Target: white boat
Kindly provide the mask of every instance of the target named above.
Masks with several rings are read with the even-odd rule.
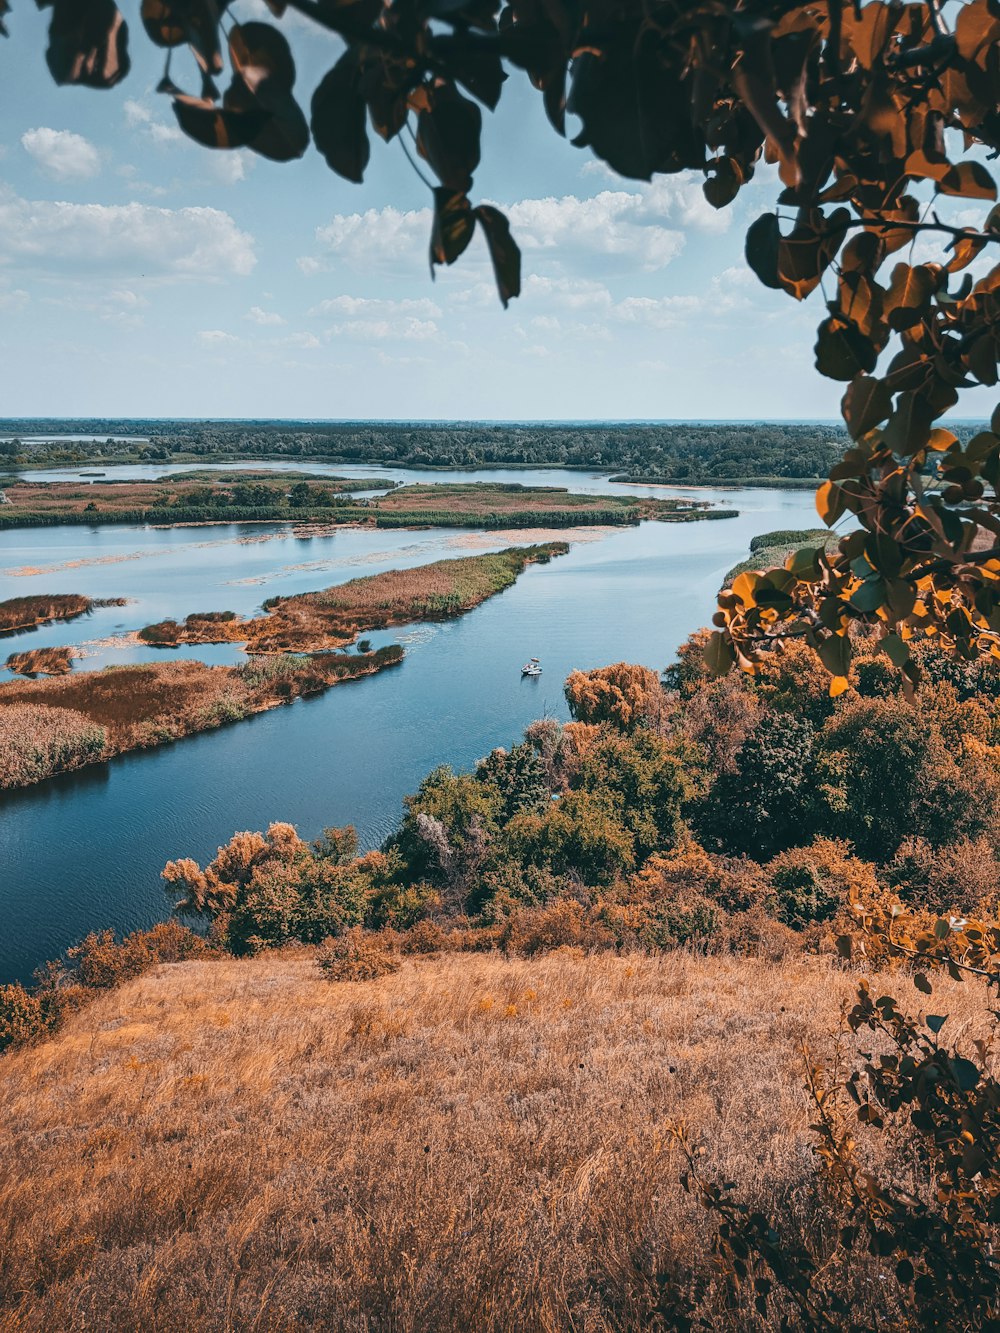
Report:
[[[532,658],[523,666],[521,672],[522,676],[538,676],[542,674],[542,669],[538,658]]]

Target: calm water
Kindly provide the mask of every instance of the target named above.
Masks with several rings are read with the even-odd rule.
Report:
[[[510,744],[534,717],[566,715],[561,685],[568,672],[627,658],[660,670],[687,634],[707,621],[722,576],[760,531],[816,526],[811,493],[746,490],[702,495],[741,512],[739,519],[698,524],[647,524],[574,544],[569,555],[526,572],[514,587],[456,622],[372,634],[375,643],[402,641],[408,654],[403,666],[238,724],[0,798],[0,901],[6,926],[0,939],[0,980],[22,977],[92,928],[136,929],[164,916],[168,905],[158,874],[168,858],[190,855],[204,862],[237,829],[263,828],[274,819],[289,820],[308,838],[326,826],[354,822],[365,846],[376,846],[398,822],[402,799],[436,763],[467,767],[497,744]],[[295,537],[283,529],[233,525],[194,529],[56,528],[0,533],[0,599],[35,592],[78,592],[97,597],[128,596],[131,604],[0,642],[0,658],[16,646],[85,645],[78,669],[157,656],[157,650],[122,645],[117,637],[154,620],[212,608],[251,613],[265,597],[323,587],[363,574],[497,547],[496,535],[463,531],[385,532],[346,530],[331,536]],[[456,480],[509,480],[621,493],[603,477],[554,470],[454,475]],[[407,480],[451,480],[451,475],[362,468],[329,470]],[[544,675],[522,680],[519,666],[531,654],[543,659]],[[233,660],[236,649],[194,650],[204,660]],[[132,467],[108,474],[152,475],[165,469]]]

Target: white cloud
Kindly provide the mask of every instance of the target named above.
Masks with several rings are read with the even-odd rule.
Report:
[[[359,317],[381,317],[387,319],[410,317],[433,320],[442,317],[441,308],[429,298],[396,300],[358,297],[342,295],[324,300],[308,311],[309,315],[340,315],[352,318]]]
[[[255,160],[251,153],[240,150],[219,151],[208,154],[208,160],[218,181],[223,184],[234,185],[245,179]]]
[[[391,206],[380,210],[370,209],[363,214],[335,215],[330,223],[317,229],[316,238],[321,248],[348,264],[373,261],[382,265],[401,260],[409,262],[428,241],[431,216],[431,209],[402,212]],[[302,271],[317,271],[311,267]]]
[[[411,341],[427,341],[438,336],[438,328],[436,322],[408,317],[394,319],[365,319],[351,320],[332,326],[329,331],[331,336],[349,338],[364,341],[400,340]]]
[[[672,262],[683,251],[687,232],[718,234],[729,229],[730,214],[714,210],[703,197],[701,175],[687,172],[629,190],[604,190],[590,198],[571,195],[526,199],[500,206],[510,220],[513,233],[530,265],[544,261],[560,270],[577,273],[597,270],[655,272]],[[305,256],[298,261],[303,272],[311,275],[339,262],[353,267],[410,268],[426,253],[432,220],[431,209],[404,211],[391,207],[362,213],[339,214],[317,229],[316,238],[323,257]],[[462,260],[467,266],[485,263],[485,252],[479,247]]]
[[[12,288],[4,277],[0,274],[0,310],[18,310],[24,307],[29,301],[29,295],[25,290]]]
[[[131,128],[147,124],[152,120],[152,114],[146,107],[133,99],[127,99],[123,106],[126,122]]]
[[[243,318],[262,326],[277,326],[284,325],[287,321],[277,312],[265,311],[261,306],[253,306]]]
[[[157,278],[217,277],[249,274],[256,262],[253,237],[238,228],[230,214],[212,208],[194,207],[173,210],[141,204],[106,205],[26,200],[0,192],[0,265],[11,262],[44,271],[70,272],[82,279],[109,273]]]
[[[27,130],[21,137],[22,146],[46,173],[58,180],[89,179],[99,174],[101,167],[100,155],[94,145],[81,135],[72,132],[43,127]]]
[[[221,330],[201,330],[197,335],[198,340],[207,346],[219,346],[237,344],[241,341],[238,337]]]
[[[304,332],[290,334],[276,341],[275,346],[289,346],[304,350],[316,350],[322,346],[321,340],[311,333]]]

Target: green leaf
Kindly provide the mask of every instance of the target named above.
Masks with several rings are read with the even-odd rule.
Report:
[[[935,1035],[939,1033],[947,1021],[947,1016],[937,1015],[927,1015],[926,1020],[926,1024]]]
[[[951,1069],[956,1082],[961,1090],[967,1092],[973,1090],[980,1081],[981,1071],[973,1062],[963,1057],[952,1057],[950,1061]]]
[[[909,661],[910,655],[908,644],[895,633],[891,633],[882,640],[881,646],[894,665],[901,669]]]
[[[431,267],[437,264],[452,264],[467,248],[473,236],[476,219],[465,192],[439,187],[434,190],[434,218],[431,242]]]
[[[850,598],[851,604],[857,609],[865,613],[875,612],[885,604],[886,596],[886,583],[879,577],[866,579]]]
[[[366,125],[366,106],[361,91],[360,67],[356,53],[349,49],[326,74],[316,89],[311,103],[311,127],[314,141],[331,170],[356,184],[361,182],[369,160],[370,148]]]

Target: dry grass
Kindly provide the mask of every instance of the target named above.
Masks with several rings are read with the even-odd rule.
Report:
[[[687,956],[585,957],[561,951],[525,962],[469,955],[406,959],[400,972],[372,982],[330,985],[304,955],[164,966],[79,1012],[51,1042],[7,1056],[0,1065],[0,1329],[6,1330],[391,1330],[628,1330],[648,1327],[657,1273],[693,1269],[705,1284],[704,1307],[714,1328],[758,1328],[750,1310],[725,1311],[711,1284],[707,1219],[681,1190],[667,1123],[681,1115],[708,1144],[711,1165],[749,1201],[775,1211],[792,1232],[814,1226],[818,1213],[797,1045],[825,1051],[854,979],[821,959],[796,959],[783,970],[759,961]],[[979,992],[942,985],[941,996],[954,1020],[980,1023]]]

